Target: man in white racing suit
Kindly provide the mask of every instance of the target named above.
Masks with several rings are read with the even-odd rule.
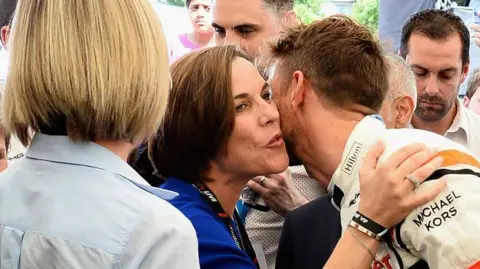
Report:
[[[365,250],[375,256],[371,268],[432,268],[436,269],[457,268],[480,268],[480,225],[476,222],[480,217],[480,164],[468,149],[438,134],[413,129],[387,130],[378,114],[385,97],[388,86],[388,70],[384,54],[378,42],[366,28],[341,15],[335,15],[308,25],[300,25],[285,32],[270,49],[276,61],[276,71],[272,80],[273,96],[281,115],[283,135],[290,151],[309,168],[309,173],[319,180],[328,183],[333,202],[341,211],[341,223],[344,231],[358,210],[359,198],[359,183],[358,170],[368,149],[381,138],[385,141],[386,147],[380,162],[406,144],[421,142],[436,150],[443,159],[443,167],[435,173],[421,187],[415,178],[405,179],[406,187],[418,192],[431,187],[435,180],[446,178],[448,187],[432,202],[415,210],[401,223],[394,227],[387,227],[389,232],[367,235],[377,240],[382,239],[380,249],[375,253],[364,245]],[[323,213],[310,206],[306,215],[318,215]],[[349,226],[357,232],[364,232],[357,227]],[[391,190],[381,189],[378,194]],[[304,229],[317,229],[312,226]]]
[[[359,190],[358,172],[368,149],[375,144],[378,139],[385,141],[386,148],[380,159],[384,160],[401,147],[413,143],[424,143],[429,147],[438,150],[438,155],[444,158],[443,167],[430,176],[425,183],[420,186],[418,191],[427,186],[430,180],[435,180],[445,177],[448,181],[448,185],[444,192],[433,201],[414,211],[400,224],[390,230],[388,237],[393,240],[390,245],[389,238],[377,253],[376,260],[372,268],[408,268],[416,264],[420,259],[428,262],[430,268],[446,269],[457,268],[480,268],[480,236],[480,224],[476,220],[480,214],[480,166],[479,159],[473,155],[468,149],[444,137],[431,132],[413,129],[386,129],[382,121],[375,117],[367,116],[357,125],[349,137],[342,155],[342,160],[333,176],[329,189],[333,194],[332,202],[341,210],[342,229],[346,229],[351,219],[358,209],[360,188]]]

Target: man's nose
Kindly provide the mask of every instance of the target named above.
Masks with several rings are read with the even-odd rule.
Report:
[[[225,45],[240,45],[241,43],[241,38],[233,31],[229,31],[231,30],[227,31],[225,38]]]
[[[429,96],[433,96],[439,93],[439,88],[437,76],[432,74],[433,75],[429,75],[426,88],[426,91]]]

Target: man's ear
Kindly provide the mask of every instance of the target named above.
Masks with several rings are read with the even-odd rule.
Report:
[[[6,48],[7,46],[10,34],[10,27],[8,26],[3,26],[0,30],[0,35],[2,46]]]
[[[403,128],[407,127],[411,120],[413,116],[415,105],[415,103],[412,97],[408,96],[404,96],[396,99],[393,106],[396,111],[397,111],[395,119],[394,118],[395,124],[395,128],[400,129],[398,128]]]
[[[466,64],[462,69],[462,74],[461,83],[463,83],[466,79],[468,75],[469,71],[469,64]]]
[[[293,74],[292,78],[292,82],[291,86],[293,89],[290,96],[290,100],[289,100],[292,110],[294,113],[298,111],[303,105],[305,98],[305,82],[306,84],[305,78],[302,72],[300,71],[295,71]]]
[[[290,27],[298,23],[298,18],[295,12],[296,11],[291,10],[286,12],[285,13],[283,17],[283,23],[288,27]]]
[[[464,106],[465,106],[467,109],[470,101],[470,99],[466,96],[464,96],[463,101]]]

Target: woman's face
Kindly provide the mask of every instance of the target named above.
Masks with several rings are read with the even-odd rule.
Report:
[[[272,100],[272,94],[271,89],[261,76],[254,65],[248,61],[242,58],[237,58],[233,61],[232,68],[232,94],[234,99],[235,115],[235,123],[233,131],[227,143],[227,150],[224,156],[219,157],[219,164],[222,170],[244,177],[252,177],[280,173],[286,170],[288,166],[288,157],[280,128],[279,115],[276,105]]]

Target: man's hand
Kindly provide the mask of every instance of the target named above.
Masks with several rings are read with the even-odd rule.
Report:
[[[284,217],[292,210],[309,202],[308,200],[301,195],[292,183],[290,170],[288,169],[284,173],[276,175],[269,175],[261,182],[260,182],[263,177],[258,177],[251,180],[246,185],[259,194],[265,201],[268,206],[275,212]]]

